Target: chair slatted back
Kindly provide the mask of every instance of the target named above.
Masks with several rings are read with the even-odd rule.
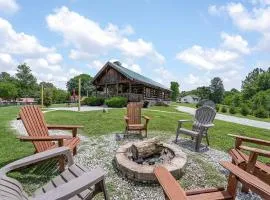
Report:
[[[196,110],[195,116],[195,120],[194,121],[192,130],[195,131],[199,131],[201,127],[202,124],[209,124],[213,123],[214,120],[216,115],[216,111],[212,107],[206,106],[202,106]]]
[[[4,176],[0,177],[0,199],[3,200],[10,200],[8,199],[17,200],[28,200],[28,195],[24,192],[21,184],[16,180],[15,179]]]
[[[24,106],[20,109],[20,113],[19,114],[22,121],[24,125],[29,136],[38,136],[36,137],[48,136],[49,134],[47,126],[42,112],[38,106],[31,105],[29,106]],[[33,142],[37,152],[41,152],[46,150],[53,145],[53,142],[49,141],[42,141],[36,142],[37,141]]]
[[[141,124],[141,113],[142,103],[136,102],[130,102],[132,103],[128,103],[127,108],[127,115],[129,118],[129,124]]]

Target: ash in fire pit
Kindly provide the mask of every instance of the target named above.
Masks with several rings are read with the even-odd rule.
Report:
[[[120,147],[116,153],[115,159],[117,168],[128,178],[136,181],[145,182],[155,182],[156,180],[153,170],[156,165],[161,165],[168,169],[172,173],[175,178],[179,178],[182,174],[182,170],[186,162],[186,155],[176,146],[171,145],[160,142],[158,139],[154,138],[152,139],[146,140],[134,143],[129,143],[125,145]]]

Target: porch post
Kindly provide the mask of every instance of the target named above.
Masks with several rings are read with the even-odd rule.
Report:
[[[108,97],[107,90],[107,82],[105,85],[106,97],[107,98]]]
[[[128,97],[130,100],[131,90],[131,83],[129,81],[129,95],[128,96],[130,97]]]
[[[116,87],[117,91],[117,96],[119,93],[119,83],[117,81]]]

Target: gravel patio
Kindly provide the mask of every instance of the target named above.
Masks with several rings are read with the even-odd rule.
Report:
[[[115,132],[107,135],[88,137],[80,133],[81,143],[74,161],[90,169],[99,166],[103,168],[108,173],[106,179],[106,184],[108,188],[110,197],[111,199],[120,200],[130,199],[139,200],[153,199],[158,200],[164,199],[163,193],[160,186],[156,184],[144,184],[138,183],[128,180],[119,173],[114,166],[114,156],[116,151],[119,147],[121,145],[131,141],[137,141],[136,136],[135,138],[123,139],[122,133]],[[204,188],[218,186],[226,186],[226,176],[227,172],[217,163],[221,160],[231,160],[227,153],[210,148],[203,147],[202,152],[198,153],[193,151],[193,143],[189,140],[182,140],[176,144],[173,143],[174,135],[163,132],[155,132],[149,132],[149,138],[154,137],[158,137],[163,141],[173,145],[176,145],[186,153],[188,160],[185,168],[185,172],[180,181],[181,185],[186,189]],[[11,122],[11,127],[16,130],[18,134],[25,135],[27,134],[21,121],[15,120]],[[250,199],[254,200],[261,199],[256,195],[251,193],[245,194],[241,193],[237,196],[239,200]],[[71,134],[64,131],[51,131],[51,134]],[[97,195],[95,199],[102,199],[102,196]],[[28,185],[24,185],[24,187],[28,187]]]

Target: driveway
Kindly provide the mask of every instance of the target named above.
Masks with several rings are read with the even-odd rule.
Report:
[[[253,127],[266,129],[270,130],[270,123],[268,122],[266,122],[254,120],[232,116],[221,114],[217,113],[216,118],[214,119],[216,119],[229,122],[235,123],[248,126],[252,126]],[[194,115],[196,109],[188,107],[182,106],[178,106],[175,108],[179,111],[187,113]]]
[[[57,110],[72,111],[78,111],[78,107],[55,107],[53,108],[49,108],[45,111],[44,112],[56,111]],[[82,112],[91,111],[102,110],[105,108],[101,106],[81,106],[80,111]],[[107,108],[105,109],[109,109],[111,108]]]

